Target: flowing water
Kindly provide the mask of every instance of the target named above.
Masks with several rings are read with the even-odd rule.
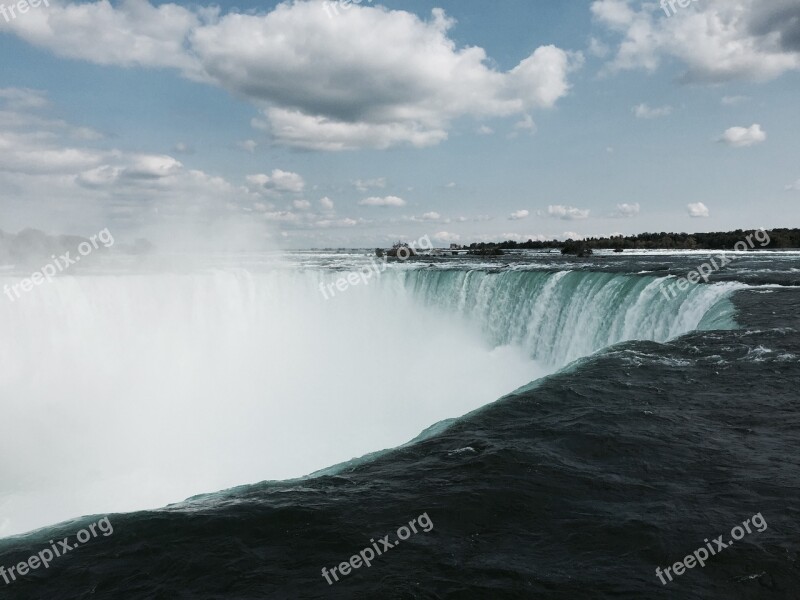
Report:
[[[251,525],[264,537],[252,543],[273,561],[266,568],[273,583],[248,579],[237,567],[239,596],[228,596],[206,581],[204,597],[326,597],[331,590],[319,576],[319,567],[336,563],[328,551],[334,546],[342,561],[383,528],[408,520],[401,507],[427,510],[449,544],[419,541],[431,569],[422,588],[458,593],[445,582],[448,567],[479,572],[482,586],[501,597],[525,597],[529,590],[559,589],[578,597],[567,555],[614,560],[587,542],[569,537],[625,530],[631,547],[620,555],[671,538],[668,521],[616,503],[672,479],[651,470],[655,481],[639,479],[637,454],[655,470],[658,452],[652,445],[658,437],[666,446],[689,434],[674,411],[691,388],[698,395],[680,410],[702,410],[693,402],[728,405],[719,395],[744,388],[710,382],[723,371],[796,369],[796,331],[789,325],[800,266],[797,252],[744,255],[709,284],[696,284],[672,297],[662,291],[708,257],[705,253],[643,253],[581,260],[528,252],[492,260],[457,257],[422,258],[382,265],[362,251],[207,257],[189,268],[179,257],[134,262],[114,257],[42,286],[13,302],[0,302],[0,537],[23,532],[84,514],[111,514],[157,508],[202,493],[265,480],[288,480],[213,495],[159,512],[118,516],[132,537],[117,534],[95,544],[118,544],[118,551],[146,534],[167,540],[165,532],[155,531],[152,520],[172,518],[184,544],[217,544],[215,551],[198,550],[207,567],[232,556],[184,517],[201,510],[207,519],[227,518],[245,539]],[[272,525],[296,530],[298,548],[344,534],[351,543],[329,546],[327,551],[304,550],[308,560],[277,539]],[[177,584],[162,576],[140,596],[193,597],[190,583],[204,568]],[[517,524],[552,520],[543,534],[516,532],[520,552],[530,564],[509,563],[513,544],[502,532]],[[653,568],[696,548],[695,540],[716,532],[713,527],[685,533]],[[790,443],[756,401],[729,397],[732,412],[742,401],[764,420],[759,434]],[[463,547],[473,529],[497,543],[479,544],[483,559]],[[366,595],[382,590],[375,573],[361,574],[357,588]],[[354,279],[342,292],[335,283],[349,274],[377,264],[370,279]],[[441,477],[465,502],[462,510],[432,482]],[[606,521],[580,522],[579,514],[607,510]],[[7,555],[37,537],[6,540]],[[494,530],[484,514],[489,505],[498,507]],[[7,269],[0,285],[17,281],[20,274]],[[742,509],[765,511],[765,499]],[[797,460],[780,467],[797,476]],[[384,574],[398,573],[399,564],[387,565]],[[461,557],[445,568],[445,554]],[[349,505],[368,517],[342,512]],[[797,421],[796,413],[785,413],[785,421]]]

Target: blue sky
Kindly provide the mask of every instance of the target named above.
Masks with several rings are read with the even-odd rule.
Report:
[[[700,0],[674,10],[638,0],[557,1],[531,0],[362,3],[348,7],[315,1],[288,3],[155,4],[133,0],[110,3],[50,2],[0,21],[0,230],[15,231],[30,226],[50,231],[89,234],[107,226],[123,239],[195,227],[202,230],[239,222],[286,247],[371,246],[429,235],[439,243],[600,235],[649,231],[698,231],[797,226],[800,213],[800,1]]]

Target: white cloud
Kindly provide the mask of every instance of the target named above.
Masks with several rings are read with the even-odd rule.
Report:
[[[750,100],[750,97],[744,96],[738,95],[740,96],[724,96],[721,100],[722,104],[728,106],[733,106],[741,104],[746,102]]]
[[[302,193],[305,188],[305,184],[304,180],[299,174],[278,169],[274,169],[270,175],[262,174],[249,175],[245,178],[250,185],[261,191],[271,192],[275,194],[290,193]]]
[[[246,181],[252,186],[257,188],[266,186],[270,182],[270,177],[265,174],[255,174],[246,176]]]
[[[525,114],[521,120],[514,124],[514,129],[521,131],[528,131],[532,134],[536,132],[536,127],[535,123],[532,118],[529,114]]]
[[[701,202],[696,203],[692,203],[687,205],[687,209],[690,217],[695,218],[705,218],[710,216],[710,212],[707,206]]]
[[[591,9],[593,16],[605,24],[614,29],[624,29],[630,26],[634,21],[636,14],[629,6],[627,0],[602,0],[593,3]]]
[[[26,88],[0,88],[0,97],[8,109],[15,110],[26,110],[45,108],[49,103],[44,92]]]
[[[606,67],[609,72],[634,69],[656,70],[665,59],[676,59],[685,65],[684,81],[714,83],[735,80],[771,80],[787,72],[800,69],[800,4],[795,0],[704,0],[667,18],[657,2],[642,2],[633,7],[629,0],[597,0],[590,5],[594,18],[619,40],[614,57]]]
[[[574,240],[583,240],[585,236],[579,233],[570,231],[566,231],[559,237],[563,240],[571,239]]]
[[[327,212],[331,212],[335,210],[335,206],[333,201],[327,196],[320,199],[319,203],[323,211]]]
[[[550,205],[548,208],[548,216],[555,217],[565,220],[579,220],[588,218],[590,211],[589,209],[582,209],[561,205]]]
[[[119,167],[113,167],[109,165],[105,165],[81,172],[77,177],[78,184],[88,187],[100,187],[107,186],[116,182],[121,174],[123,169]]]
[[[94,141],[104,139],[105,136],[101,133],[89,127],[73,127],[69,129],[69,134],[72,139],[83,141]],[[187,152],[191,152],[192,148],[188,148]]]
[[[365,192],[371,189],[382,189],[386,187],[387,183],[386,178],[382,177],[381,178],[377,178],[365,180],[360,179],[353,182],[353,184],[357,190],[361,192]]]
[[[157,179],[173,175],[184,167],[182,164],[171,156],[165,155],[136,155],[132,157],[130,166],[124,170],[124,175],[132,178],[153,179]]]
[[[591,55],[600,58],[605,58],[610,53],[610,48],[605,44],[599,40],[593,37],[591,38],[588,50]]]
[[[509,220],[522,220],[528,218],[530,214],[528,210],[519,210],[514,212],[509,215]]]
[[[444,243],[455,243],[460,242],[461,236],[455,233],[443,231],[434,234],[433,237],[435,240]]]
[[[767,139],[767,134],[764,132],[759,124],[754,124],[749,127],[734,127],[727,129],[719,139],[717,140],[735,148],[746,147],[762,143]]]
[[[295,193],[302,193],[305,187],[305,183],[302,177],[296,173],[284,171],[276,169],[272,171],[271,179],[271,183],[274,188],[279,191],[283,191]]]
[[[642,119],[651,119],[669,116],[672,112],[673,108],[667,105],[660,107],[649,107],[647,104],[643,103],[633,107],[632,111],[637,118]]]
[[[450,182],[444,187],[451,189],[457,187],[457,186],[456,182]]]
[[[296,223],[302,220],[302,217],[290,211],[277,211],[273,212],[268,212],[264,213],[264,219],[270,221],[286,223]]]
[[[363,206],[380,207],[402,207],[406,205],[406,201],[401,198],[396,196],[387,196],[385,197],[371,197],[361,200],[358,204]]]
[[[254,153],[255,149],[257,148],[258,144],[255,140],[250,139],[237,142],[237,147],[249,153]]]
[[[627,203],[616,204],[616,210],[613,216],[617,217],[626,218],[631,218],[640,215],[640,204],[638,203],[627,204]]]
[[[582,55],[543,45],[509,71],[498,70],[481,47],[460,47],[448,34],[455,23],[438,7],[425,20],[409,12],[355,4],[332,21],[317,1],[283,2],[265,14],[229,12],[221,16],[219,8],[186,8],[173,4],[152,5],[145,0],[129,0],[115,5],[109,2],[57,4],[8,23],[0,22],[0,31],[10,31],[27,42],[61,56],[106,65],[178,69],[188,79],[219,86],[259,107],[262,115],[252,125],[269,132],[279,143],[300,148],[335,151],[362,148],[384,148],[404,144],[420,147],[438,144],[447,138],[452,122],[463,117],[483,118],[522,115],[536,109],[550,108],[571,89],[567,76],[582,64]],[[330,52],[330,48],[348,49],[344,52]]]
[[[50,106],[43,94],[26,91],[17,92],[6,89],[0,93],[0,198],[14,215],[19,226],[33,222],[55,229],[89,227],[89,223],[132,230],[152,222],[151,216],[157,215],[162,225],[189,218],[194,224],[230,218],[231,211],[251,211],[259,198],[245,187],[234,185],[222,178],[190,168],[172,156],[163,154],[131,153],[112,148],[101,150],[83,147],[75,142],[95,141],[99,136],[91,129],[45,118],[37,114]],[[69,217],[65,207],[80,217],[80,221]]]
[[[308,200],[299,199],[293,201],[293,205],[295,209],[301,210],[303,211],[307,211],[311,209],[311,204]]]
[[[0,19],[0,31],[10,31],[33,45],[49,49],[59,56],[105,65],[179,68],[200,78],[201,66],[187,47],[192,34],[205,23],[216,19],[215,9],[200,9],[195,11],[173,4],[163,4],[157,7],[143,0],[130,0],[116,5],[106,2],[83,4],[53,4],[45,10],[32,11],[23,18],[6,22]]]
[[[482,125],[477,129],[477,133],[481,135],[490,135],[494,133],[494,129],[486,125]]]
[[[427,212],[422,215],[422,220],[429,221],[436,221],[441,219],[442,218],[439,212]]]
[[[366,222],[362,219],[343,218],[334,220],[328,219],[320,220],[314,223],[314,227],[323,229],[334,228],[351,228]]]
[[[86,149],[58,146],[51,143],[47,143],[33,135],[21,135],[0,132],[0,171],[16,172],[29,174],[42,173],[54,173],[70,174],[97,166],[106,158],[106,154]]]
[[[355,150],[361,148],[386,149],[395,145],[406,144],[420,148],[436,145],[448,138],[445,129],[422,130],[417,124],[379,123],[353,123],[333,120],[324,116],[303,114],[301,111],[278,108],[265,109],[266,120],[252,119],[252,125],[270,134],[280,143],[308,150],[329,151]]]

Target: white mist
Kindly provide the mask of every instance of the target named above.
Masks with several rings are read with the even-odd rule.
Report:
[[[258,481],[296,477],[373,451],[402,445],[433,423],[473,410],[544,374],[520,349],[491,350],[477,333],[417,305],[401,287],[383,281],[327,301],[319,294],[319,273],[277,268],[263,273],[227,268],[188,274],[167,273],[68,275],[40,287],[15,302],[0,301],[0,536],[7,536],[78,516],[159,507],[197,494]],[[17,279],[0,277],[0,287]]]

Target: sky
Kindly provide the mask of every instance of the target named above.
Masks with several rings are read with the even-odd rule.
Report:
[[[181,230],[211,231],[241,224],[283,248],[370,247],[429,236],[437,244],[561,238],[668,231],[690,232],[800,226],[800,0],[698,0],[663,3],[634,0],[445,0],[247,2],[209,4],[151,3],[146,0],[82,3],[38,0],[0,3],[0,161],[0,230],[14,232],[30,226],[50,232],[89,235],[108,227],[118,239],[167,238]]]

